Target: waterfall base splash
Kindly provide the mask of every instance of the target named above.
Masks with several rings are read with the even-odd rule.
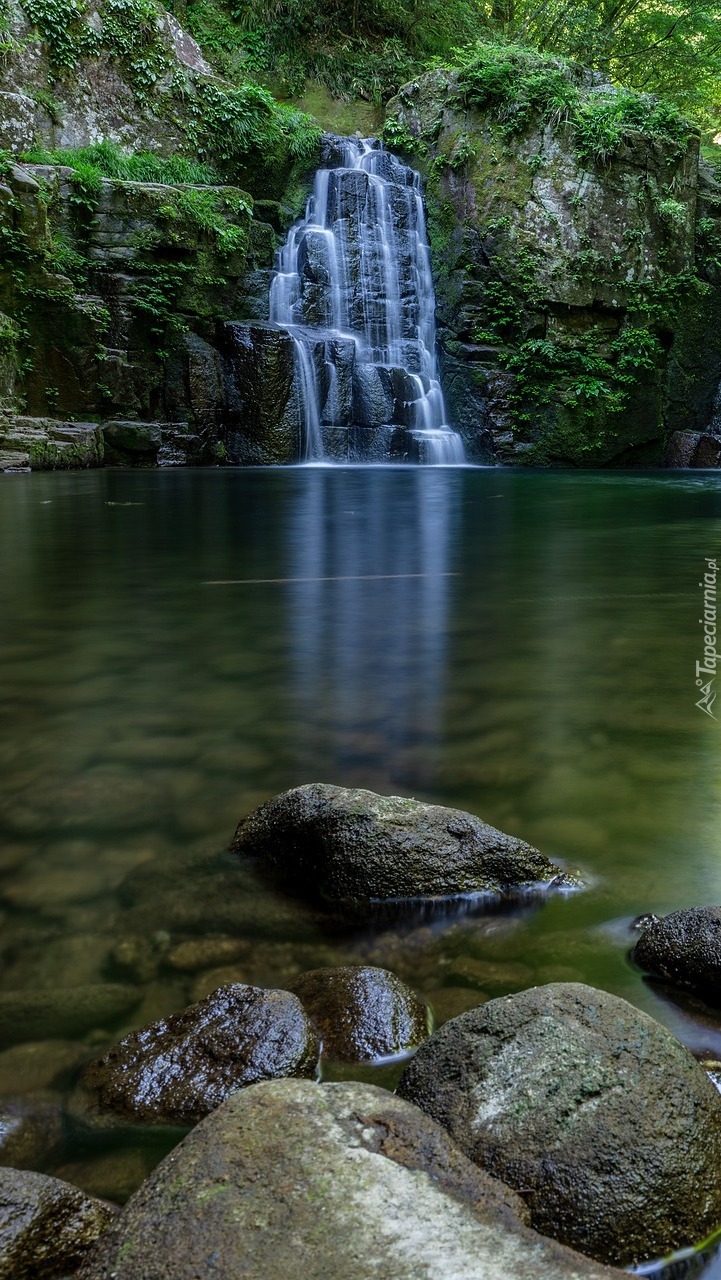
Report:
[[[334,138],[332,164],[318,170],[304,219],[291,228],[270,289],[270,324],[292,337],[294,354],[293,392],[300,439],[300,461],[402,461],[437,465],[462,465],[465,459],[461,438],[448,426],[436,362],[435,301],[419,175],[374,141]]]

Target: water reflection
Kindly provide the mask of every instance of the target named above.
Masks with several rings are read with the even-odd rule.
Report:
[[[363,770],[368,785],[382,777],[383,785],[432,785],[437,768],[447,676],[449,611],[455,578],[451,557],[457,535],[460,476],[451,470],[416,473],[401,488],[393,469],[377,469],[372,487],[355,470],[308,469],[289,515],[288,637],[299,765],[307,772],[331,754],[335,766],[344,774]]]

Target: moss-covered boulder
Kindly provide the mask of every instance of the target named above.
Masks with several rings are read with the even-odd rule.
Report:
[[[401,797],[383,796],[369,791],[314,783],[278,795],[243,819],[236,830],[230,850],[253,857],[287,889],[331,904],[366,905],[381,901],[466,894],[496,893],[576,885],[578,881],[527,843],[503,833],[468,813]]]
[[[523,1224],[524,1207],[516,1196],[467,1160],[439,1126],[412,1106],[373,1086],[349,1083],[320,1085],[287,1079],[256,1085],[229,1099],[202,1123],[166,1158],[129,1202],[79,1274],[79,1280],[153,1280],[172,1272],[173,1280],[214,1280],[219,1276],[259,1280],[285,1280],[294,1274],[348,1280],[539,1280],[620,1280],[620,1275],[539,1236]]]
[[[444,1125],[471,1159],[518,1190],[529,1208],[535,1228],[598,1259],[624,1265],[641,1262],[704,1239],[721,1222],[721,1097],[700,1066],[670,1032],[623,1000],[581,984],[563,983],[539,987],[489,1002],[446,1023],[420,1049],[400,1080],[399,1093]]]

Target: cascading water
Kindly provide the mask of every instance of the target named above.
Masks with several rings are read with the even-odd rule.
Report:
[[[419,175],[374,141],[338,139],[340,164],[318,170],[304,219],[291,228],[270,288],[270,321],[289,332],[295,351],[295,385],[301,412],[303,461],[317,461],[345,456],[361,460],[399,457],[436,465],[464,463],[462,439],[445,423],[445,408],[436,365],[435,300]]]

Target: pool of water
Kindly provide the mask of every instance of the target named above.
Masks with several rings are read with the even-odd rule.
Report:
[[[634,971],[627,959],[633,916],[721,899],[721,725],[696,707],[695,662],[701,653],[700,582],[706,559],[721,553],[721,483],[716,473],[519,473],[497,469],[322,468],[113,472],[0,476],[0,824],[0,952],[4,991],[31,992],[112,982],[141,987],[135,1009],[81,1028],[59,1008],[30,1038],[62,1037],[93,1053],[130,1027],[166,1014],[231,977],[277,987],[314,964],[360,960],[385,965],[417,986],[442,1020],[476,1001],[551,980],[581,980],[615,991],[667,1024],[698,1054],[721,1059],[721,1014],[677,1004]],[[342,936],[326,930],[309,911],[243,880],[224,851],[240,816],[275,792],[312,780],[361,785],[462,807],[585,871],[591,886],[581,893],[488,914],[419,919]],[[114,1190],[120,1154],[81,1148],[71,1134],[42,1165],[95,1190]],[[246,943],[239,960],[188,972],[175,963],[175,948],[187,938],[218,935]],[[0,1054],[0,1087],[5,1098],[28,1088],[26,1059]],[[158,1156],[141,1145],[122,1153],[126,1187]]]

